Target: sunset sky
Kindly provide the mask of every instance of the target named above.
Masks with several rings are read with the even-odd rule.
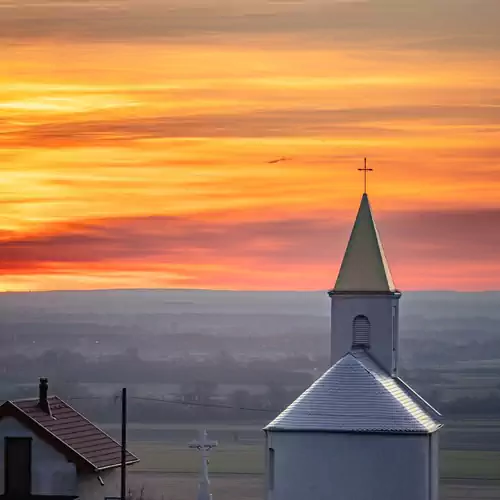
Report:
[[[0,0],[0,241],[1,291],[113,288],[183,288],[316,290],[332,288],[363,189],[361,168],[364,155],[370,159],[369,195],[396,285],[401,289],[500,290],[500,1],[494,0]],[[283,156],[291,159],[277,163],[268,162]]]

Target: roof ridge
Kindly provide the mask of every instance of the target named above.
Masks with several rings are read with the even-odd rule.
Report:
[[[408,405],[399,398],[395,397],[392,391],[388,389],[386,385],[380,378],[380,376],[371,370],[369,368],[365,367],[372,377],[373,377],[377,384],[387,390],[392,397],[395,402],[403,409],[408,412],[410,416],[417,425],[422,425],[417,418],[413,415],[409,411]],[[403,392],[405,392],[397,385],[398,389]],[[397,379],[392,379],[395,380]]]
[[[3,402],[10,402],[14,404],[18,403],[35,401],[39,401],[39,397],[32,397],[28,398],[19,398],[6,400]],[[51,396],[47,396],[47,399],[57,399],[61,400],[58,396],[54,395],[49,395]]]
[[[415,397],[428,409],[434,413],[436,417],[441,419],[444,416],[433,406],[424,398],[409,385],[402,379],[399,376],[395,379],[403,386],[403,390],[409,393],[413,397]]]
[[[397,383],[397,388],[408,396],[410,400],[414,397],[418,398],[419,401],[438,415],[441,416],[441,414],[435,410],[432,406],[399,377],[392,377],[378,362],[366,349],[358,349],[380,370],[381,370],[384,375],[388,376]],[[380,374],[373,372],[370,368],[363,364],[361,360],[357,360],[370,374],[377,382],[385,388],[384,383],[380,379]],[[408,410],[407,406],[398,398],[393,398],[406,410]],[[414,420],[419,423],[417,418],[411,415]],[[392,396],[394,394],[390,391],[389,391]]]

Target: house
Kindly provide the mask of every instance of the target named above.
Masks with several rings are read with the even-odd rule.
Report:
[[[8,499],[22,500],[31,498],[46,500],[55,498],[62,499],[102,500],[108,496],[120,496],[121,445],[92,423],[67,403],[56,396],[48,396],[48,380],[41,377],[38,398],[7,401],[0,406],[0,457],[0,466],[3,471],[0,475],[0,495]],[[138,462],[138,458],[127,451],[126,460],[127,466]]]
[[[395,288],[367,196],[364,192],[358,213],[335,286],[329,293],[331,300],[331,367],[317,381],[266,427],[268,480],[267,485],[267,500],[329,500],[334,499],[367,500],[438,500],[439,472],[439,457],[438,432],[441,427],[440,414],[405,383],[399,376],[399,301],[402,293]]]

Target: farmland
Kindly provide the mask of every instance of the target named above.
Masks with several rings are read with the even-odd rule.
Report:
[[[144,500],[185,500],[196,497],[197,476],[200,458],[196,452],[187,448],[187,442],[196,437],[197,427],[192,425],[155,425],[133,424],[130,428],[130,447],[141,459],[140,463],[131,468],[129,476],[129,486],[138,497],[142,488]],[[443,448],[441,452],[441,500],[492,500],[500,497],[500,422],[475,420],[471,422],[450,421],[442,433]],[[260,425],[235,425],[207,425],[209,436],[219,441],[219,446],[213,453],[210,463],[212,489],[215,500],[264,500],[264,441]],[[118,430],[116,426],[108,426],[109,431],[116,434]]]

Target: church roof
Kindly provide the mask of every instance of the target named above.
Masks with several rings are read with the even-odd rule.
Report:
[[[396,291],[372,214],[367,194],[365,193],[362,198],[359,209],[334,289],[334,292],[392,292]]]
[[[376,432],[430,434],[442,427],[438,420],[439,414],[399,379],[390,376],[363,350],[355,350],[345,355],[273,421],[264,429],[270,431]]]

